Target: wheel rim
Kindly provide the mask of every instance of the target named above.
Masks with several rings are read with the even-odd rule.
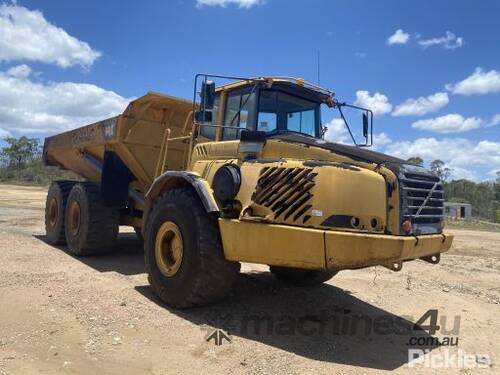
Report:
[[[155,243],[155,259],[158,268],[163,275],[167,277],[172,277],[177,273],[181,265],[183,256],[183,242],[182,235],[177,225],[171,221],[167,221],[161,225],[157,233]]]
[[[73,201],[70,203],[68,215],[69,223],[69,229],[72,235],[75,236],[79,233],[80,228],[81,224],[81,209],[79,204],[77,201]]]
[[[49,200],[48,209],[48,219],[50,227],[54,227],[56,224],[58,217],[58,208],[57,201],[55,197],[53,197]]]

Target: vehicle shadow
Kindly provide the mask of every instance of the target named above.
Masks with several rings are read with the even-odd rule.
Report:
[[[212,328],[220,328],[233,337],[239,337],[262,343],[306,358],[328,362],[376,369],[393,370],[408,363],[408,349],[415,348],[433,350],[436,346],[436,338],[419,329],[414,329],[414,323],[425,311],[418,311],[416,317],[402,317],[363,301],[347,291],[326,283],[316,287],[293,287],[277,280],[268,272],[240,273],[230,296],[214,305],[184,310],[174,309],[162,303],[147,285],[134,287],[140,294],[168,311],[203,328],[210,334]],[[68,255],[101,272],[114,271],[124,275],[144,273],[144,261],[142,244],[133,233],[120,233],[115,251],[104,255],[85,257],[75,257],[64,247],[58,247]],[[409,345],[411,340],[417,339],[420,345]],[[45,243],[45,236],[34,236]]]
[[[55,246],[47,242],[44,235],[34,235],[34,237],[50,246],[58,249],[64,252],[68,255],[89,266],[100,272],[108,272],[113,271],[125,275],[133,275],[140,274],[145,272],[144,265],[143,243],[137,237],[134,233],[119,233],[116,245],[113,251],[105,254],[93,256],[77,257],[70,253],[66,246]]]
[[[277,280],[268,272],[240,274],[231,295],[223,301],[211,306],[184,310],[174,309],[164,304],[156,297],[148,286],[138,286],[135,290],[172,313],[197,325],[207,325],[207,338],[211,331],[210,327],[222,329],[233,337],[240,337],[275,347],[310,359],[375,369],[393,370],[408,363],[408,349],[413,348],[433,350],[436,346],[435,338],[414,325],[418,317],[408,318],[398,316],[356,298],[349,292],[328,284],[308,288],[290,287]],[[420,343],[426,343],[417,347],[409,344],[411,338],[417,338]]]

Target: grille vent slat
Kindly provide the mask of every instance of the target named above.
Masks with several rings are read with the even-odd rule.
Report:
[[[310,203],[313,196],[311,192],[315,184],[315,178],[318,173],[313,173],[311,168],[266,167],[262,169],[253,198],[255,203],[266,207],[273,211],[275,219],[280,219],[285,221],[290,219],[295,222],[300,220],[303,224],[307,221],[306,217],[312,206]]]
[[[442,183],[437,176],[426,174],[411,173],[405,172],[400,178],[402,202],[402,211],[403,219],[411,219],[413,223],[422,224],[439,224],[443,218],[444,192]]]

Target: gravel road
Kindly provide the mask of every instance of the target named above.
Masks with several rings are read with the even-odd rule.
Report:
[[[0,184],[0,374],[238,374],[350,374],[377,373],[384,370],[413,374],[416,369],[408,367],[408,343],[414,337],[429,341],[433,336],[442,340],[447,337],[458,338],[458,346],[431,346],[426,358],[448,352],[489,355],[490,363],[481,373],[499,373],[500,333],[500,233],[455,230],[456,240],[452,250],[443,256],[439,266],[417,261],[405,264],[401,272],[391,272],[381,267],[342,272],[322,286],[313,288],[294,288],[276,281],[264,266],[245,264],[233,292],[225,301],[213,306],[182,311],[163,306],[151,293],[144,270],[142,245],[130,230],[122,228],[116,252],[100,257],[76,258],[62,249],[44,243],[43,224],[45,189]],[[427,310],[436,310],[441,329],[433,335],[413,331],[413,325]],[[416,372],[423,374],[448,373],[453,374],[474,373],[479,370],[461,369],[434,370],[419,364]],[[396,322],[401,330],[396,332],[380,322]],[[219,328],[212,341],[204,340],[214,329]],[[488,363],[478,356],[473,365]],[[459,319],[457,330],[453,331],[455,318]],[[223,344],[214,345],[217,334]],[[224,332],[228,334],[231,342],[223,339]]]

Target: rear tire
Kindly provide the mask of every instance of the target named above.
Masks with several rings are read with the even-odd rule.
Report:
[[[270,271],[275,275],[277,279],[298,286],[312,286],[321,284],[327,281],[336,275],[337,271],[325,271],[302,269],[284,267],[276,266],[270,266]]]
[[[240,264],[236,262],[230,262],[224,259],[217,219],[206,212],[195,192],[190,188],[180,188],[168,191],[161,196],[154,206],[148,219],[145,235],[145,263],[149,281],[153,290],[162,301],[175,308],[185,308],[209,304],[221,299],[228,293],[239,270]]]
[[[141,231],[143,229],[140,227],[133,227],[136,234],[137,238],[139,241],[144,242],[144,238]]]
[[[45,221],[46,241],[53,245],[62,245],[66,244],[65,233],[65,212],[67,199],[71,189],[76,182],[74,181],[66,181],[62,180],[52,182],[47,194],[45,213]]]
[[[77,256],[82,256],[100,254],[111,251],[116,241],[119,225],[119,210],[107,207],[105,207],[102,201],[99,187],[89,182],[84,182],[74,185],[69,194],[66,207],[65,222],[65,233],[67,245],[70,252]]]

